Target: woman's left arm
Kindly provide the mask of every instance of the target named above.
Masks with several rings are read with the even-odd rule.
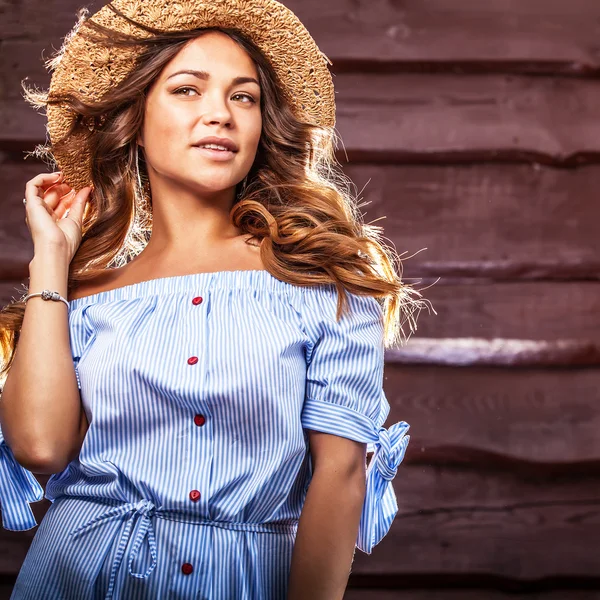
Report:
[[[351,570],[358,533],[359,524],[366,491],[366,444],[330,434],[308,430],[313,473],[300,518],[291,563],[287,600],[342,600]]]

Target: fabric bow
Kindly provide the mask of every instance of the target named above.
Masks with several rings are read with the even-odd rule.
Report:
[[[379,543],[389,530],[398,510],[397,502],[392,483],[398,468],[404,457],[410,438],[406,433],[410,426],[403,420],[387,428],[379,427],[378,439],[375,443],[375,452],[367,470],[366,493],[360,520],[358,536],[356,546],[365,553],[371,554],[373,547]]]
[[[2,513],[2,525],[4,529],[15,531],[22,531],[30,529],[38,525],[29,503],[43,500],[44,490],[32,473],[20,465],[16,460],[12,451],[5,441],[0,432],[0,505]]]
[[[110,600],[121,597],[121,593],[118,587],[120,583],[118,572],[126,552],[130,554],[127,563],[129,574],[134,577],[144,579],[148,577],[157,565],[157,550],[155,534],[151,519],[154,515],[156,507],[150,500],[142,499],[135,503],[131,502],[116,506],[101,514],[92,518],[82,525],[72,530],[70,534],[74,537],[78,537],[91,529],[108,520],[124,516],[127,520],[119,541],[117,551],[110,574],[108,589],[104,600]],[[132,571],[133,562],[137,557],[143,542],[147,538],[149,544],[152,563],[144,573]],[[129,543],[130,537],[134,535],[133,544]]]

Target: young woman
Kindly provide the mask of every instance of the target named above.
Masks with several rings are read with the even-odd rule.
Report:
[[[28,504],[45,496],[31,472],[52,474],[44,494],[52,503],[37,530],[14,587],[12,600],[36,598],[342,599],[356,547],[368,554],[387,532],[398,509],[392,483],[409,439],[405,421],[383,428],[389,409],[383,388],[383,350],[403,336],[403,321],[412,329],[425,301],[396,275],[391,251],[380,243],[377,230],[364,224],[334,159],[334,95],[325,58],[293,12],[273,0],[216,1],[116,0],[88,18],[85,11],[51,64],[54,71],[48,94],[27,91],[30,102],[47,110],[51,144],[37,150],[56,161],[62,172],[37,175],[25,185],[26,221],[34,243],[28,295],[6,308],[0,319],[5,379],[0,405],[3,526],[21,531],[38,525]],[[366,452],[374,452],[366,471]]]

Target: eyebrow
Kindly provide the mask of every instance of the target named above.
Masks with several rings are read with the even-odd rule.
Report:
[[[189,74],[194,76],[202,80],[207,80],[210,78],[210,74],[205,71],[187,69],[178,71],[170,75],[167,80],[177,75],[184,74]],[[245,83],[254,83],[260,87],[259,82],[255,78],[247,76],[238,76],[232,80],[232,84],[237,85]]]

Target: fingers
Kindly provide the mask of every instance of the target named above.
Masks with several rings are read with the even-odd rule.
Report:
[[[45,192],[43,196],[44,201],[51,210],[56,210],[62,201],[67,200],[71,200],[73,195],[69,196],[69,194],[73,191],[71,187],[63,183],[59,182],[50,186]]]
[[[69,209],[76,197],[76,191],[64,182],[64,174],[59,170],[58,172],[40,174],[27,182],[25,196],[27,200],[35,204],[36,200],[40,200],[42,205],[55,222],[63,218],[65,214]]]
[[[77,196],[74,189],[69,191],[69,192],[62,196],[58,198],[58,202],[55,202],[54,213],[58,219],[61,219],[65,213],[71,207],[75,200]]]
[[[77,224],[81,226],[83,218],[84,208],[85,210],[86,203],[89,198],[92,188],[91,186],[86,186],[88,187],[83,188],[79,193],[75,195],[70,205],[69,211],[67,217],[73,219]]]
[[[39,201],[43,201],[43,193],[47,188],[61,180],[62,180],[63,176],[62,172],[55,172],[53,173],[43,173],[38,175],[27,182],[25,188],[25,197],[28,202],[35,202],[36,197]]]

